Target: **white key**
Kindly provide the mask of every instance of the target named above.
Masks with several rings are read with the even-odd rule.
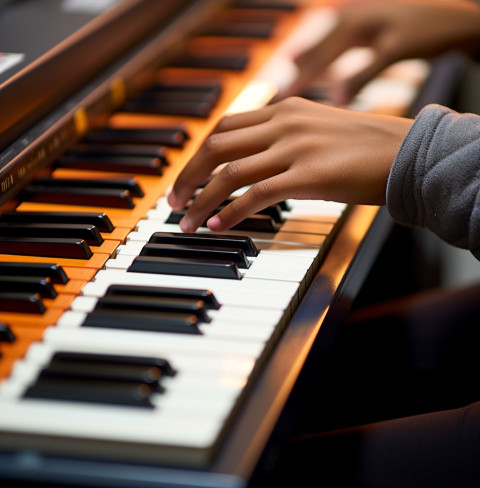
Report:
[[[93,283],[103,283],[108,285],[115,284],[126,284],[152,286],[177,287],[183,288],[206,289],[211,290],[220,301],[221,290],[233,292],[246,290],[252,292],[279,294],[279,293],[293,297],[299,286],[295,283],[284,281],[275,281],[265,282],[265,280],[248,279],[238,280],[224,280],[209,278],[140,273],[128,272],[122,270],[100,270],[95,277]]]
[[[151,410],[147,409],[81,404],[74,402],[60,402],[28,399],[21,401],[0,401],[0,408],[2,415],[0,422],[0,429],[7,432],[26,433],[31,435],[62,436],[116,442],[132,442],[154,446],[165,445],[205,448],[214,443],[223,422],[214,416],[204,416],[200,419],[194,415],[194,409],[187,413],[179,412],[171,416],[163,416],[161,408]]]
[[[202,336],[189,336],[181,334],[161,334],[153,332],[105,329],[87,327],[69,328],[56,326],[48,328],[44,333],[43,340],[56,347],[67,347],[73,350],[90,350],[91,352],[120,354],[124,351],[128,351],[133,354],[168,357],[170,353],[179,353],[206,356],[212,355],[227,358],[239,355],[258,358],[264,350],[264,344],[260,342],[248,341],[238,341],[215,339]]]
[[[218,290],[214,295],[222,305],[231,305],[255,308],[259,308],[279,310],[283,310],[287,307],[288,303],[291,299],[290,293],[282,293],[268,292],[266,293],[243,291],[238,290],[233,292],[228,290]],[[87,283],[84,287],[81,294],[85,297],[92,297],[99,298],[105,295],[109,285],[98,281]],[[79,309],[77,311],[83,311]]]

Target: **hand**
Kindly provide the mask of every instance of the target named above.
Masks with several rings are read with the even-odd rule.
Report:
[[[312,48],[300,55],[296,60],[299,70],[298,78],[285,92],[278,95],[277,99],[299,94],[308,87],[312,80],[325,73],[328,66],[339,56],[350,48],[360,46],[373,48],[374,61],[364,69],[350,77],[332,85],[328,95],[334,104],[344,105],[369,81],[389,65],[399,60],[411,58],[430,58],[449,49],[459,48],[467,50],[473,47],[480,38],[480,6],[477,2],[468,0],[447,1],[431,0],[367,0],[354,2],[350,0],[340,7],[338,22],[334,28],[325,38]]]
[[[208,220],[209,229],[222,232],[250,215],[272,204],[288,198],[305,199],[319,199],[364,204],[384,204],[388,174],[397,152],[413,121],[396,117],[360,113],[326,106],[299,98],[290,98],[258,110],[229,116],[223,119],[180,174],[168,198],[169,203],[175,210],[186,206],[194,193],[219,165],[228,162],[194,199],[179,226],[185,232],[194,232],[232,192],[246,185],[252,185],[250,189]]]

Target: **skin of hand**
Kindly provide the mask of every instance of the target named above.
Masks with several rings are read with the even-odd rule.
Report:
[[[296,97],[289,98],[254,111],[224,117],[180,174],[168,196],[170,207],[180,209],[187,205],[197,188],[206,181],[217,167],[227,162],[192,202],[179,225],[184,232],[193,232],[209,218],[207,225],[212,231],[224,231],[250,215],[270,205],[288,198],[305,199],[319,199],[361,204],[384,204],[387,179],[395,157],[414,120],[397,117],[362,113],[331,107]],[[217,214],[211,217],[216,208],[236,190],[247,185],[252,185],[245,193],[226,206]]]
[[[331,32],[317,44],[297,57],[296,62],[299,74],[297,80],[282,93],[278,94],[277,99],[299,94],[316,78],[323,74],[331,63],[339,56],[352,47],[369,47],[373,49],[373,62],[364,69],[348,78],[332,84],[327,94],[333,104],[344,105],[369,81],[392,63],[400,60],[412,58],[430,58],[451,49],[472,50],[480,39],[480,6],[476,1],[466,0],[447,1],[433,0],[350,0],[343,3],[338,9],[338,22]]]

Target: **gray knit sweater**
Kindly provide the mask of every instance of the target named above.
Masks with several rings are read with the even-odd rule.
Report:
[[[477,259],[480,259],[480,116],[469,114],[460,114],[439,105],[429,105],[421,111],[404,141],[398,153],[390,174],[387,187],[387,207],[393,219],[404,225],[427,227],[447,242],[459,247],[469,249]]]

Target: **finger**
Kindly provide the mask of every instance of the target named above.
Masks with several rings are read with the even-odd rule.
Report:
[[[294,194],[294,184],[288,170],[282,173],[263,180],[255,184],[245,193],[226,206],[218,213],[209,219],[207,223],[210,230],[218,232],[224,231],[229,229],[251,215],[256,213],[269,206],[285,199]]]
[[[329,93],[332,102],[339,105],[344,105],[350,102],[355,95],[370,81],[374,78],[392,62],[384,56],[377,56],[373,62],[364,69],[352,76],[343,80],[330,88]]]
[[[314,46],[297,57],[295,61],[298,68],[298,75],[295,81],[276,98],[284,98],[295,95],[301,95],[313,80],[325,72],[328,66],[343,53],[355,45],[356,33],[347,32],[338,24],[324,39]]]
[[[169,204],[176,209],[184,207],[195,191],[211,174],[214,169],[221,164],[230,161],[237,160],[265,151],[273,141],[274,135],[266,123],[250,127],[230,131],[212,134],[208,137],[198,151],[179,175],[168,197]]]
[[[219,173],[208,184],[196,197],[190,206],[184,218],[184,221],[179,224],[184,232],[193,232],[207,220],[217,208],[221,204],[236,190],[246,186],[271,177],[286,170],[289,164],[283,163],[287,159],[277,157],[276,151],[267,151],[243,159],[231,162]]]
[[[270,105],[259,109],[225,116],[219,122],[214,129],[212,133],[224,132],[257,125],[267,122],[272,117],[274,109]]]

